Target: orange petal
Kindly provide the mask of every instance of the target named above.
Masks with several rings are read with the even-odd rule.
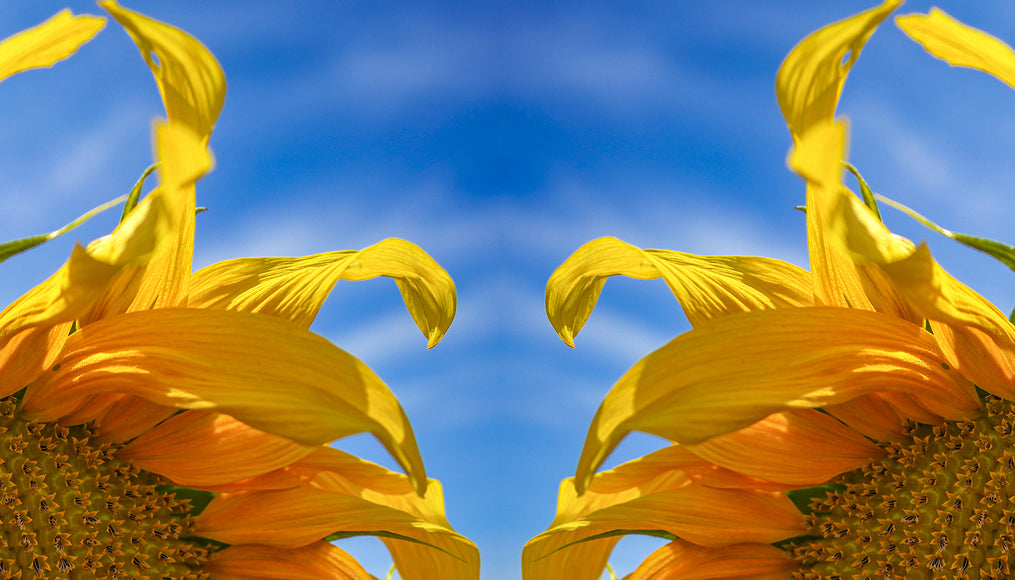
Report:
[[[663,278],[679,302],[692,325],[698,325],[711,319],[733,313],[769,308],[808,306],[813,304],[810,279],[807,272],[791,264],[767,258],[731,256],[699,256],[666,250],[643,250],[612,237],[604,237],[585,244],[557,268],[546,285],[546,309],[549,320],[565,343],[573,347],[573,338],[583,326],[592,312],[607,278],[618,275],[641,279]]]
[[[171,417],[139,436],[117,452],[117,458],[129,461],[143,469],[164,475],[180,485],[200,488],[248,478],[283,467],[311,453],[316,447],[302,445],[291,440],[254,429],[230,416],[208,411],[189,411]]]
[[[879,441],[902,441],[906,436],[905,427],[906,423],[888,402],[883,399],[879,393],[862,396],[839,404],[826,405],[823,409],[853,429],[872,439]]]
[[[640,361],[621,378],[606,397],[592,421],[576,476],[582,491],[596,469],[625,435],[634,430],[655,434],[677,442],[691,444],[746,427],[771,414],[788,409],[840,403],[871,392],[892,391],[914,394],[928,409],[946,418],[964,418],[979,414],[979,401],[967,380],[950,368],[932,335],[917,326],[886,315],[851,309],[815,307],[757,311],[715,320],[677,338]]]
[[[37,327],[24,330],[10,338],[0,350],[0,398],[8,396],[20,390],[32,381],[52,363],[62,347],[69,333],[71,323],[67,322],[50,327]]]
[[[788,553],[771,545],[747,543],[714,548],[706,548],[678,539],[656,550],[631,574],[623,580],[713,580],[717,579],[734,580],[788,580],[800,565],[791,559]]]
[[[404,468],[422,494],[426,476],[409,421],[392,393],[367,366],[317,335],[276,318],[239,312],[195,309],[162,309],[130,313],[92,323],[72,335],[51,370],[46,371],[26,393],[22,413],[49,422],[75,409],[83,398],[102,393],[123,393],[145,398],[157,404],[182,408],[215,410],[230,414],[256,428],[312,446],[359,432],[372,432]]]
[[[0,41],[0,81],[20,72],[35,68],[49,67],[75,53],[80,46],[87,42],[104,27],[106,19],[89,15],[73,15],[68,9],[64,9],[40,25],[26,30]]]
[[[354,558],[336,546],[322,540],[297,549],[284,549],[261,545],[244,545],[230,546],[213,554],[210,559],[202,565],[202,570],[217,580],[242,580],[253,579],[276,580],[378,580],[373,576],[368,574]]]
[[[776,413],[746,428],[712,438],[700,444],[685,446],[688,450],[705,460],[734,471],[773,482],[791,484],[803,487],[822,484],[838,475],[864,466],[872,460],[884,456],[884,451],[831,416],[807,409]]]
[[[104,414],[97,418],[92,437],[95,441],[110,442],[122,442],[132,440],[179,411],[177,408],[153,403],[143,398],[125,395],[117,395],[117,400],[109,406]]]

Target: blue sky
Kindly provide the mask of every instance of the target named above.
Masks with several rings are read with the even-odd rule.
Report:
[[[453,275],[459,290],[459,313],[444,342],[429,352],[389,280],[340,283],[312,329],[370,364],[398,395],[414,426],[429,474],[444,482],[449,519],[483,551],[484,580],[517,579],[521,546],[551,521],[559,479],[572,475],[590,418],[612,383],[639,358],[689,327],[661,281],[612,280],[573,351],[557,340],[542,311],[545,282],[555,267],[587,240],[610,234],[640,246],[713,254],[765,255],[807,267],[803,215],[791,208],[803,202],[803,184],[784,167],[790,139],[774,99],[774,77],[780,61],[799,39],[820,26],[873,5],[866,2],[538,3],[254,2],[138,1],[124,4],[192,32],[217,55],[229,80],[226,104],[211,143],[218,165],[198,186],[198,203],[211,209],[198,218],[196,267],[240,256],[293,255],[364,247],[387,237],[403,237],[423,247]],[[852,119],[851,159],[876,190],[905,203],[952,229],[1014,243],[1011,156],[1015,151],[1015,92],[990,77],[932,60],[890,23],[875,34],[853,71],[838,111]],[[54,229],[85,210],[126,191],[150,161],[150,121],[163,113],[152,78],[126,35],[114,22],[76,56],[50,70],[28,72],[1,85],[0,238],[12,239]],[[1014,275],[1001,265],[919,228],[896,211],[884,210],[889,227],[914,239],[927,239],[944,267],[1008,311],[1015,301]],[[112,229],[115,210],[57,242],[1,264],[0,302],[8,303],[62,264],[74,240],[87,241]],[[1015,43],[1015,8],[1008,2],[942,3],[952,15]],[[41,22],[61,5],[17,0],[0,4],[0,37]],[[659,541],[623,540],[612,561],[619,572],[629,572]],[[344,543],[382,578],[391,562],[378,541]],[[618,449],[610,466],[655,448],[660,441],[634,436]],[[391,467],[380,446],[364,436],[339,445]],[[929,2],[909,2],[899,13],[928,10]],[[100,13],[93,4],[70,2],[75,12]]]

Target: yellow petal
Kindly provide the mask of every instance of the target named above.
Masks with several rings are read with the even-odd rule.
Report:
[[[50,365],[62,348],[72,325],[68,322],[51,326],[29,328],[13,335],[0,350],[0,398],[14,394],[33,380]]]
[[[612,470],[596,474],[585,493],[577,496],[572,479],[566,479],[561,484],[556,515],[548,530],[528,543],[523,552],[523,577],[527,580],[547,580],[562,578],[579,580],[600,578],[605,562],[620,536],[607,536],[568,545],[579,540],[615,530],[648,530],[645,524],[624,528],[621,522],[603,518],[601,511],[620,506],[637,507],[640,502],[650,502],[661,497],[676,500],[657,517],[669,517],[685,531],[700,507],[692,505],[700,493],[688,490],[682,498],[666,496],[693,487],[715,488],[705,492],[714,500],[720,498],[735,503],[744,497],[752,497],[742,505],[754,504],[759,497],[762,503],[773,500],[776,506],[775,515],[763,510],[760,519],[752,519],[748,510],[743,511],[734,536],[772,537],[788,533],[793,535],[803,520],[801,515],[776,495],[763,494],[755,497],[762,481],[710,464],[680,446],[670,446],[619,466]],[[716,489],[738,490],[729,496]],[[772,490],[787,490],[793,486],[775,486]],[[676,533],[676,527],[658,528]]]
[[[594,307],[607,278],[616,274],[641,279],[663,278],[681,305],[693,326],[723,315],[767,308],[807,306],[812,304],[810,281],[807,272],[793,265],[773,259],[731,256],[700,256],[665,250],[643,250],[615,238],[604,237],[585,244],[556,269],[546,285],[546,309],[549,320],[565,343],[573,347],[573,338],[585,324]]]
[[[74,320],[86,312],[101,295],[111,281],[124,267],[147,260],[155,252],[165,245],[168,231],[171,226],[168,213],[160,196],[152,196],[141,205],[109,235],[92,242],[87,249],[76,246],[67,262],[52,276],[22,296],[0,313],[0,345],[4,344],[16,334],[28,328],[53,325]]]
[[[955,66],[968,67],[987,72],[1015,89],[1015,53],[1010,46],[993,36],[956,20],[943,11],[935,7],[927,15],[917,14],[896,17],[896,24],[915,41],[921,44],[927,52]]]
[[[283,549],[260,545],[246,545],[230,546],[213,554],[210,559],[202,565],[202,570],[217,580],[245,580],[252,579],[275,580],[378,580],[366,572],[354,558],[339,548],[327,542],[319,541],[297,549]]]
[[[144,266],[123,269],[87,315],[81,317],[80,324],[84,326],[95,320],[138,310],[185,305],[191,274],[195,221],[195,182],[211,168],[212,160],[209,152],[194,133],[184,125],[158,122],[154,126],[156,156],[160,161],[161,186],[138,205],[127,217],[128,222],[152,197],[161,200],[172,219],[173,229],[165,235],[166,241]]]
[[[137,45],[144,59],[152,70],[165,106],[170,123],[180,123],[187,126],[206,144],[223,105],[225,94],[225,79],[222,69],[210,51],[196,39],[179,29],[124,8],[112,0],[104,0],[99,2],[125,29]]]
[[[182,408],[216,410],[233,416],[258,429],[313,446],[362,431],[374,434],[412,478],[420,494],[425,487],[425,473],[410,424],[393,394],[367,366],[322,338],[277,318],[239,312],[193,309],[161,309],[131,313],[95,322],[72,335],[51,369],[46,371],[27,391],[21,413],[48,422],[69,414],[88,396],[104,393],[123,393],[142,397],[158,404]]]
[[[117,458],[130,462],[145,470],[164,475],[180,485],[200,488],[253,477],[288,465],[314,451],[315,447],[303,445],[289,439],[256,430],[228,415],[205,411],[189,411],[169,418],[131,441],[117,452]]]
[[[832,120],[846,78],[867,40],[881,22],[901,4],[901,0],[886,0],[881,6],[873,8],[836,23],[826,26],[811,34],[795,46],[783,62],[777,74],[776,87],[778,102],[795,141],[817,122]]]
[[[712,580],[720,578],[727,580],[786,580],[800,565],[791,559],[787,551],[766,544],[739,544],[717,548],[706,548],[678,539],[656,550],[631,574],[623,580]]]
[[[685,446],[688,450],[705,460],[722,467],[765,480],[796,485],[802,487],[823,484],[837,475],[863,467],[872,460],[885,456],[882,449],[829,415],[808,409],[797,409],[774,414],[745,428],[712,438],[699,444]]]
[[[436,548],[405,540],[390,539],[389,549],[397,542],[393,555],[401,575],[406,580],[437,578],[452,580],[478,580],[478,553],[471,544],[448,527],[423,520],[407,512],[344,493],[309,487],[288,490],[219,494],[197,518],[195,534],[231,544],[261,544],[283,548],[298,548],[335,532],[384,532],[412,537],[428,543],[442,536],[462,539],[448,544],[450,555]],[[427,496],[440,496],[440,486],[434,482],[428,487]],[[403,554],[396,549],[409,544],[419,547]],[[453,562],[461,562],[457,568]]]
[[[219,262],[194,273],[188,304],[196,308],[215,308],[251,312],[281,317],[305,328],[309,327],[327,296],[339,279],[359,280],[381,276],[393,277],[397,283],[407,307],[431,347],[437,344],[451,323],[455,314],[456,296],[454,284],[447,272],[419,247],[403,240],[389,239],[359,251],[339,251],[297,258],[248,258]]]
[[[922,315],[931,320],[935,334],[949,359],[959,371],[984,390],[1006,398],[1015,398],[1015,328],[1003,313],[982,296],[947,273],[932,257],[926,245],[922,244],[908,257],[894,262],[880,264],[882,268]]]
[[[48,67],[74,54],[80,46],[87,42],[104,27],[106,19],[89,15],[73,15],[70,10],[64,9],[38,26],[26,30],[0,41],[0,81],[20,72],[30,69]]]
[[[528,580],[567,578],[582,580],[599,578],[616,537],[604,537],[576,543],[601,534],[622,530],[660,531],[669,533],[705,546],[722,546],[744,542],[770,543],[802,534],[806,527],[805,518],[782,493],[734,489],[719,490],[699,485],[687,485],[682,479],[661,474],[647,489],[631,488],[600,494],[591,489],[581,497],[577,497],[572,479],[562,481],[558,504],[560,512],[571,512],[570,504],[587,501],[583,496],[593,494],[596,507],[572,518],[556,518],[550,528],[526,544],[522,557],[523,579]]]
[[[593,418],[576,474],[580,492],[615,445],[633,430],[655,434],[680,443],[694,444],[747,426],[771,414],[791,408],[817,407],[841,402],[876,391],[903,392],[916,396],[928,409],[946,418],[957,419],[977,415],[980,406],[970,383],[947,365],[933,335],[917,326],[890,316],[853,309],[815,307],[795,309],[765,310],[717,319],[677,338],[640,361],[615,384]]]

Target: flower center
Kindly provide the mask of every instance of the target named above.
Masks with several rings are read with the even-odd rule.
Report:
[[[986,415],[977,420],[931,426],[919,425],[911,428],[912,442],[887,444],[887,457],[844,476],[842,488],[813,503],[810,521],[816,539],[800,540],[793,549],[794,556],[804,564],[797,576],[804,579],[873,578],[1008,578],[1010,552],[1015,542],[1015,433],[1015,417],[1010,403],[988,395],[985,399]]]
[[[208,548],[187,540],[192,518],[187,515],[189,504],[155,488],[165,482],[157,476],[116,459],[114,446],[89,442],[89,429],[31,422],[18,418],[14,398],[0,399],[0,455],[4,460],[0,473],[0,578],[50,578],[91,577],[200,578],[199,565],[208,557]]]

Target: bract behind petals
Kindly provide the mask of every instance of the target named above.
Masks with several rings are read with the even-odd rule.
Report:
[[[39,25],[16,34],[0,41],[0,81],[25,70],[48,67],[74,54],[80,46],[87,42],[105,26],[105,18],[88,15],[74,15],[66,8]]]
[[[866,42],[880,23],[901,4],[901,0],[886,0],[882,5],[824,27],[808,36],[795,46],[783,62],[777,74],[776,87],[778,102],[795,141],[816,122],[832,120],[846,78]]]
[[[770,545],[745,543],[715,548],[706,548],[678,539],[654,551],[632,574],[625,576],[623,580],[713,580],[721,578],[727,580],[787,580],[798,566],[785,551]]]
[[[694,326],[723,315],[767,308],[808,306],[813,304],[808,273],[794,265],[768,258],[729,256],[700,256],[667,250],[641,249],[613,237],[604,237],[587,243],[573,253],[550,277],[546,290],[546,309],[549,320],[563,341],[573,347],[573,338],[583,326],[594,308],[607,277],[618,275],[641,279],[663,278]]]
[[[297,258],[247,258],[225,261],[213,264],[195,273],[192,280],[188,306],[196,308],[217,308],[258,313],[281,317],[305,328],[309,327],[330,292],[339,279],[360,280],[381,276],[392,277],[397,283],[409,312],[429,342],[428,348],[436,345],[452,322],[456,307],[456,295],[453,281],[444,269],[418,246],[400,239],[387,239],[360,251],[337,251]]]
[[[228,414],[256,428],[309,445],[317,445],[360,432],[372,432],[404,468],[420,494],[426,489],[425,472],[410,424],[393,394],[367,366],[321,337],[279,319],[240,312],[199,309],[159,309],[135,312],[98,321],[73,333],[55,363],[26,391],[21,414],[48,422],[73,412],[88,397],[103,393],[121,393],[142,397],[160,405],[191,409],[214,409]]]
[[[1015,51],[1009,46],[995,37],[961,22],[935,7],[927,15],[915,14],[896,17],[896,24],[915,41],[921,44],[927,52],[955,66],[969,67],[991,74],[1015,89]]]
[[[846,401],[869,393],[885,391],[904,392],[915,396],[927,409],[947,419],[961,419],[979,414],[979,401],[967,380],[950,368],[933,335],[912,324],[890,316],[846,308],[814,307],[759,311],[720,318],[680,336],[641,360],[612,387],[592,421],[576,474],[580,492],[590,480],[593,472],[627,433],[635,430],[658,435],[680,443],[699,443],[717,435],[743,428],[773,413],[796,407],[816,407]]]
[[[206,144],[223,105],[225,96],[225,78],[221,67],[210,51],[197,40],[182,30],[122,7],[113,0],[103,0],[98,3],[111,14],[125,29],[137,45],[144,59],[152,70],[165,106],[170,123],[181,123],[187,126]]]
[[[378,580],[366,572],[354,558],[339,548],[327,542],[320,541],[295,549],[284,549],[261,545],[244,545],[230,546],[213,554],[210,560],[203,565],[202,569],[218,580]]]

